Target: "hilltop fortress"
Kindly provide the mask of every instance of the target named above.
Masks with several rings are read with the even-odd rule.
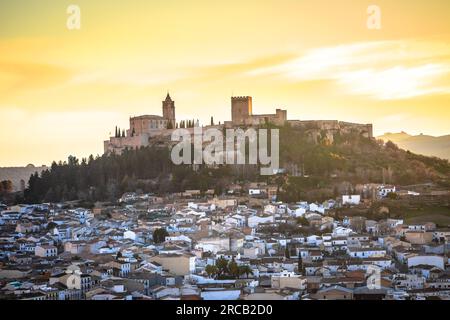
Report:
[[[308,121],[296,120],[287,120],[287,111],[282,109],[276,109],[274,114],[252,114],[252,97],[248,96],[243,97],[231,97],[231,105],[232,121],[225,122],[225,127],[236,126],[252,126],[270,123],[281,126],[288,123],[295,128],[303,129],[307,131],[308,135],[313,142],[317,142],[320,136],[325,136],[329,141],[333,141],[334,134],[339,133],[345,134],[346,133],[356,132],[367,138],[373,138],[373,129],[372,124],[361,124],[345,122],[334,120],[312,120]]]
[[[263,124],[269,122],[273,123],[277,125],[283,125],[287,120],[287,110],[276,109],[276,114],[266,114],[254,115],[252,112],[252,97],[248,96],[243,97],[231,97],[231,105],[232,121],[224,123],[227,125],[258,125]]]
[[[308,137],[311,141],[317,143],[320,138],[326,137],[327,140],[332,143],[336,133],[346,134],[347,133],[356,133],[367,138],[373,138],[373,129],[372,124],[361,124],[345,122],[334,120],[310,120],[306,121],[298,120],[287,120],[287,110],[277,109],[274,114],[253,114],[252,97],[248,96],[242,97],[231,97],[231,121],[226,121],[221,125],[213,125],[211,126],[221,129],[225,128],[258,126],[266,123],[272,123],[279,126],[289,123],[292,127],[304,130]],[[165,144],[170,143],[170,137],[173,131],[180,126],[183,122],[177,122],[175,112],[175,103],[168,93],[164,101],[162,101],[162,116],[156,115],[143,115],[135,117],[130,117],[130,128],[121,132],[116,129],[115,136],[104,142],[104,152],[120,154],[126,149],[134,149],[156,144]],[[192,134],[194,130],[193,126],[199,126],[198,122],[187,128]]]

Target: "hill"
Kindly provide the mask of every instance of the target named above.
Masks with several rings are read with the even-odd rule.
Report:
[[[425,155],[429,156],[433,156],[445,159],[450,159],[450,135],[440,136],[437,137],[423,134],[414,136],[408,134],[404,132],[398,133],[387,133],[376,138],[381,139],[384,141],[392,141],[400,147],[406,150],[409,150],[416,153]]]
[[[71,156],[66,163],[53,164],[48,170],[44,170],[41,175],[33,175],[29,182],[30,187],[25,192],[26,202],[71,200],[78,199],[93,201],[102,200],[115,201],[123,192],[140,190],[162,194],[169,192],[179,192],[188,189],[214,189],[218,195],[230,184],[242,181],[261,181],[278,184],[284,192],[283,199],[287,201],[299,201],[306,191],[320,188],[324,197],[333,196],[333,187],[343,182],[353,185],[363,183],[391,183],[399,185],[408,185],[431,182],[447,187],[450,186],[450,164],[447,160],[415,154],[401,149],[391,142],[386,143],[365,137],[356,132],[345,133],[337,132],[331,137],[326,131],[312,142],[310,130],[306,128],[300,129],[287,125],[280,128],[280,165],[288,171],[284,178],[260,176],[257,166],[223,165],[217,167],[199,166],[194,171],[190,165],[174,165],[170,159],[170,151],[167,145],[146,147],[138,150],[127,150],[121,155],[104,155],[100,157],[79,160]],[[303,171],[300,177],[292,177],[298,170]]]

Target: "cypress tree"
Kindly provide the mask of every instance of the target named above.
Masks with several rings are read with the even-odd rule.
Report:
[[[286,244],[285,253],[285,257],[288,259],[290,259],[290,253],[289,246],[290,245]]]

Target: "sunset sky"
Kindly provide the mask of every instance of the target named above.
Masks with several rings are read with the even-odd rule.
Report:
[[[52,160],[65,160],[70,153],[80,158],[103,153],[103,144],[116,125],[127,129],[129,116],[145,114],[161,114],[161,103],[168,90],[175,101],[177,120],[197,118],[206,125],[212,115],[216,122],[231,119],[230,95],[252,95],[254,113],[272,113],[278,107],[288,109],[288,119],[331,119],[374,124],[375,134],[403,131],[413,134],[450,135],[450,0],[275,0],[205,1],[187,0],[0,0],[0,166],[13,166],[50,164]],[[81,8],[81,30],[69,30],[66,26],[67,8],[72,3]],[[367,7],[373,3],[381,8],[382,30],[367,29]]]

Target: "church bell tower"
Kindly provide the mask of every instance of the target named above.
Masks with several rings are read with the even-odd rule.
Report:
[[[162,100],[163,116],[163,118],[167,120],[172,123],[172,128],[175,128],[176,119],[175,116],[175,104],[173,100],[171,98],[168,92],[166,98],[163,102]]]

